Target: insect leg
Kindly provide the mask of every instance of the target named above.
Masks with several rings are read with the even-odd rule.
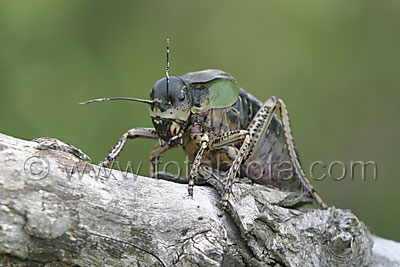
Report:
[[[327,209],[328,207],[323,201],[307,178],[301,165],[299,161],[298,156],[295,149],[293,138],[291,134],[290,123],[288,113],[286,106],[282,100],[276,97],[271,97],[271,101],[275,101],[275,105],[280,108],[280,115],[282,123],[285,139],[289,153],[289,155],[295,170],[299,178],[302,185],[309,193],[315,200],[319,206],[323,209]]]
[[[223,216],[225,211],[227,207],[228,201],[230,194],[232,191],[232,187],[239,168],[243,160],[247,155],[250,149],[250,145],[251,141],[249,132],[245,131],[246,132],[243,143],[241,147],[237,156],[233,162],[232,165],[229,170],[228,175],[228,181],[224,189],[224,194],[222,200],[223,202],[220,216]]]
[[[223,204],[221,212],[222,216],[227,207],[227,203],[231,192],[233,183],[238,169],[244,158],[245,163],[257,148],[265,134],[275,113],[276,113],[279,108],[282,126],[284,132],[285,142],[289,152],[289,156],[294,167],[294,171],[298,176],[301,184],[324,210],[328,207],[318,195],[313,187],[306,177],[298,159],[295,149],[293,138],[291,134],[289,118],[286,106],[282,100],[276,97],[270,97],[264,104],[256,114],[248,130],[248,134],[247,134],[239,152],[230,169],[228,175],[228,182],[225,188],[225,193],[223,197]],[[250,135],[254,139],[250,140]]]
[[[250,152],[247,156],[245,162],[251,157],[253,151],[256,151],[261,139],[266,133],[272,118],[279,108],[280,112],[280,118],[281,118],[285,141],[285,145],[288,149],[290,160],[295,172],[299,178],[299,181],[302,187],[314,198],[318,205],[319,205],[324,209],[328,208],[328,207],[319,196],[314,188],[308,180],[300,164],[295,148],[293,138],[291,134],[289,118],[286,106],[282,100],[274,96],[268,99],[256,114],[249,128],[249,131],[252,137],[255,137],[251,144]]]
[[[155,167],[156,162],[161,155],[173,147],[167,145],[163,146],[157,145],[151,152],[149,157],[150,163],[149,177],[156,178]]]
[[[214,150],[219,149],[236,142],[243,142],[240,149],[231,166],[228,173],[228,181],[224,188],[223,205],[221,211],[221,215],[222,217],[227,206],[227,202],[231,193],[234,180],[236,176],[242,161],[247,154],[249,150],[250,138],[249,132],[246,130],[238,130],[236,131],[230,131],[218,136],[210,142],[209,147]]]
[[[223,134],[218,136],[210,142],[210,148],[213,149],[220,149],[228,145],[236,142],[243,141],[248,133],[248,131],[246,130],[238,130],[236,131],[230,131],[226,132]]]
[[[201,145],[199,150],[193,162],[192,168],[189,175],[188,184],[188,190],[189,196],[193,197],[193,189],[195,181],[195,177],[197,176],[198,170],[201,163],[202,157],[205,151],[208,147],[209,143],[209,138],[207,134],[204,134],[201,139]]]
[[[101,164],[102,166],[106,167],[110,165],[112,161],[116,159],[122,150],[126,143],[127,139],[141,138],[150,139],[157,139],[159,138],[154,128],[133,128],[128,131],[124,134],[122,136],[119,140],[118,142],[112,149],[105,159]]]

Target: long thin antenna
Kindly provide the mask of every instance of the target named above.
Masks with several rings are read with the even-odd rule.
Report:
[[[168,98],[169,92],[169,38],[167,35],[166,42],[166,84],[167,82],[166,86],[166,90],[167,96]]]
[[[87,104],[97,102],[107,101],[114,100],[124,100],[133,101],[150,104],[152,104],[155,102],[152,100],[147,100],[134,98],[122,97],[115,97],[111,98],[103,98],[95,99],[79,103],[80,104]]]

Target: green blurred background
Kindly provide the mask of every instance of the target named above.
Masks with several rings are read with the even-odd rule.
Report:
[[[295,141],[306,171],[313,161],[322,161],[328,164],[336,160],[344,162],[348,168],[351,160],[377,161],[378,177],[376,182],[370,173],[363,182],[359,173],[352,182],[348,174],[341,182],[327,178],[322,181],[311,180],[328,204],[354,211],[370,228],[374,234],[400,241],[399,178],[397,167],[399,141],[398,137],[400,108],[398,104],[400,81],[400,1],[349,0],[321,1],[160,1],[42,1],[24,1],[2,0],[0,4],[0,112],[1,132],[24,139],[46,136],[55,137],[72,143],[90,155],[95,163],[100,162],[123,133],[131,127],[151,126],[147,105],[130,102],[107,102],[82,106],[78,102],[98,97],[121,96],[148,98],[152,85],[165,74],[165,37],[170,36],[171,54],[171,76],[207,68],[220,68],[232,74],[246,90],[263,101],[273,94],[284,99],[290,112]],[[146,175],[148,154],[155,144],[151,141],[130,141],[119,160],[123,166],[130,160],[136,167],[142,159],[145,163],[141,172]],[[182,150],[169,152],[165,159],[183,159]],[[334,174],[339,177],[342,171],[336,165]],[[328,171],[319,168],[318,174]]]

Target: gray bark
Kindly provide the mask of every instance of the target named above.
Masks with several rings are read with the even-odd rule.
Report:
[[[284,192],[263,186],[240,183],[235,183],[227,214],[222,218],[218,217],[220,196],[216,189],[220,189],[219,182],[213,178],[208,180],[213,186],[196,186],[193,199],[188,197],[186,185],[163,180],[153,179],[101,168],[83,161],[84,154],[70,145],[54,139],[41,139],[36,142],[22,140],[0,134],[0,266],[218,266],[368,266],[395,266],[400,263],[400,243],[372,236],[362,222],[350,211],[333,208],[326,210],[293,208],[310,200],[303,194]]]

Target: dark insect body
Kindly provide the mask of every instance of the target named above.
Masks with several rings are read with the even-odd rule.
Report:
[[[228,181],[225,186],[225,191],[223,198],[222,215],[225,211],[235,177],[239,174],[243,177],[247,177],[257,183],[269,185],[285,190],[295,191],[300,189],[310,194],[319,205],[324,209],[328,207],[317,194],[303,171],[296,151],[291,133],[287,109],[283,101],[276,97],[270,97],[264,104],[239,87],[236,81],[231,75],[220,70],[211,69],[188,73],[175,77],[168,74],[168,59],[166,77],[157,81],[150,93],[150,100],[144,100],[132,98],[118,98],[96,99],[84,103],[88,103],[106,100],[122,99],[143,102],[150,105],[150,115],[155,128],[134,128],[125,133],[103,162],[102,166],[108,166],[116,159],[128,139],[143,138],[160,140],[158,144],[150,154],[150,177],[158,177],[154,167],[158,158],[169,149],[182,146],[185,154],[193,164],[188,178],[189,188],[189,194],[193,196],[193,186],[201,164],[208,165],[212,168],[228,172]]]

